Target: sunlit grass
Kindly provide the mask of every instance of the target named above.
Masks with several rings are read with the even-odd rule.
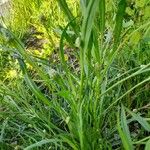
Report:
[[[122,0],[118,3],[114,3],[113,18],[106,14],[108,5],[105,0],[97,1],[81,1],[80,6],[80,11],[77,3],[74,8],[73,2],[64,0],[57,0],[58,4],[54,2],[52,9],[54,8],[54,16],[52,24],[44,24],[45,34],[51,34],[47,37],[52,43],[53,34],[50,30],[60,25],[61,29],[58,54],[61,62],[56,63],[52,63],[48,58],[44,58],[29,54],[26,50],[19,36],[16,32],[18,32],[17,27],[15,32],[11,32],[11,28],[0,27],[2,37],[7,36],[7,44],[13,57],[17,59],[24,79],[18,77],[12,84],[8,81],[4,82],[0,82],[0,96],[2,103],[2,115],[1,136],[0,141],[3,147],[18,147],[26,150],[35,148],[44,149],[71,149],[80,150],[119,149],[140,149],[142,144],[148,146],[150,137],[148,137],[150,130],[148,105],[149,101],[149,81],[150,65],[149,61],[144,61],[138,62],[137,58],[141,51],[137,43],[132,47],[129,40],[136,32],[143,32],[143,35],[147,35],[148,29],[150,22],[147,22],[131,30],[123,28],[123,22],[125,19],[126,1]],[[65,54],[66,49],[66,45],[74,50],[78,55],[74,54],[79,64],[79,72],[72,70],[71,65]],[[36,5],[43,1],[36,1],[30,9],[36,11],[29,14],[33,20],[39,9]],[[23,20],[24,24],[22,29],[26,31],[26,25],[29,25],[27,20]],[[47,23],[50,23],[52,17],[47,17]],[[45,2],[41,11],[43,11],[47,3]],[[137,111],[144,107],[144,112]],[[42,27],[38,21],[38,27]],[[149,54],[143,57],[149,58]],[[136,121],[139,125],[134,125]],[[15,26],[20,24],[13,23]],[[78,41],[78,47],[75,46]],[[62,12],[63,16],[59,16]],[[28,66],[32,66],[30,70]],[[24,8],[28,8],[26,5]]]

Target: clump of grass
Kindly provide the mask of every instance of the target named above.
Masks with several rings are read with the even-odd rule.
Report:
[[[148,22],[129,33],[122,28],[126,6],[126,0],[120,0],[116,5],[114,20],[109,19],[114,23],[108,26],[107,16],[105,8],[107,4],[105,0],[97,1],[81,1],[80,7],[81,13],[81,24],[69,8],[67,1],[63,0],[57,0],[68,20],[68,24],[63,28],[60,39],[59,52],[61,63],[56,66],[52,62],[50,65],[48,60],[32,56],[27,53],[21,41],[8,29],[1,27],[1,30],[11,37],[7,44],[15,49],[11,50],[18,61],[24,80],[18,81],[16,89],[10,88],[1,83],[0,93],[3,104],[9,111],[3,111],[2,115],[3,121],[2,127],[1,142],[6,144],[6,139],[14,136],[8,133],[12,131],[19,134],[14,138],[20,148],[31,149],[38,147],[45,149],[51,148],[83,150],[108,149],[140,149],[143,144],[149,145],[149,137],[147,136],[150,131],[150,126],[148,122],[149,118],[145,119],[149,107],[144,108],[143,115],[130,111],[129,109],[139,110],[143,105],[148,106],[148,91],[146,87],[149,86],[150,76],[149,78],[150,66],[149,62],[143,65],[131,66],[130,69],[126,67],[125,53],[128,49],[128,42],[131,36],[137,31],[148,32],[144,30],[150,23]],[[77,43],[79,56],[76,57],[80,64],[78,73],[74,70],[70,69],[70,64],[66,62],[65,58],[64,49],[66,42],[70,43],[70,47],[75,48]],[[31,73],[27,68],[27,63],[31,65],[37,74],[36,76],[32,76]],[[135,131],[131,132],[132,128],[130,125],[135,127],[134,122],[138,122],[138,129],[134,129]],[[9,141],[9,147],[15,141]],[[111,32],[111,37],[105,38],[105,35],[109,36]],[[143,96],[146,99],[140,102]],[[140,94],[140,99],[135,100]],[[16,116],[12,118],[10,114]],[[136,131],[140,133],[135,135]],[[46,147],[41,147],[46,144]],[[140,124],[142,127],[140,130]]]

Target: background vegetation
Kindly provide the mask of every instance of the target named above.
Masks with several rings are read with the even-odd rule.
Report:
[[[0,127],[1,131],[0,138],[0,143],[1,149],[23,149],[27,150],[32,149],[61,149],[88,150],[111,149],[140,149],[149,150],[150,146],[150,60],[150,16],[149,11],[150,5],[150,1],[146,0],[134,0],[130,1],[126,0],[115,1],[109,0],[82,0],[78,1],[74,0],[59,0],[55,1],[51,0],[12,0],[11,5],[11,10],[9,16],[1,17],[0,34],[0,120]]]

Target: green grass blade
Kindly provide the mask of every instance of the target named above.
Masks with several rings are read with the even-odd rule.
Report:
[[[82,30],[82,34],[81,39],[83,43],[82,44],[84,45],[84,49],[85,51],[88,47],[89,40],[91,35],[91,32],[93,27],[95,15],[98,7],[99,1],[100,0],[96,0],[94,1],[90,1],[86,10],[86,13],[83,19]]]
[[[106,13],[105,10],[106,12],[105,8],[106,10],[105,6],[106,8],[105,4],[105,0],[100,0],[99,9],[100,21],[99,25],[100,23],[100,31],[101,33],[100,38],[101,36],[100,42],[101,40],[100,45],[100,52],[98,53],[102,54],[100,55],[100,59],[102,59],[102,56],[104,49],[104,38],[105,30],[106,16],[105,17]]]
[[[118,3],[118,8],[116,16],[116,22],[114,32],[114,46],[113,48],[115,51],[119,43],[120,39],[120,38],[122,27],[123,20],[125,12],[126,4],[126,0],[120,0],[119,5]]]
[[[79,107],[78,116],[79,120],[78,125],[78,131],[80,143],[80,149],[83,150],[84,150],[84,146],[87,146],[85,145],[84,144],[84,138],[83,125],[83,108],[84,100],[83,100]]]
[[[95,57],[96,63],[97,61],[100,67],[101,64],[101,53],[99,45],[100,45],[99,39],[99,35],[96,28],[93,28],[92,35],[93,33],[93,41],[94,47]]]
[[[33,150],[31,149],[36,148],[46,144],[51,143],[59,146],[60,145],[56,143],[60,141],[61,140],[55,139],[44,139],[46,140],[42,140],[29,146],[23,149],[26,150]],[[61,144],[61,146],[62,146],[62,145]]]
[[[146,144],[145,149],[145,150],[149,150],[150,148],[150,139],[149,139]]]
[[[80,1],[81,11],[83,16],[85,16],[86,12],[86,8],[88,4],[89,1],[81,0]]]
[[[20,65],[20,67],[22,71],[25,78],[25,80],[27,84],[35,95],[36,96],[45,104],[49,106],[51,106],[51,104],[50,100],[45,97],[43,93],[41,93],[41,92],[36,85],[31,79],[28,74],[26,66],[24,62],[21,58],[18,58],[18,61]]]
[[[96,1],[90,1],[88,4],[88,6],[86,10],[85,16],[82,17],[84,17],[83,20],[81,34],[81,48],[80,57],[81,73],[81,85],[80,92],[83,93],[83,88],[84,76],[84,72],[86,69],[86,64],[87,66],[86,62],[88,62],[89,58],[87,58],[89,51],[88,52],[89,41],[91,37],[91,34],[93,27],[95,16],[98,6],[99,2],[99,0],[94,0]],[[90,46],[92,46],[91,44]]]
[[[57,1],[59,4],[63,12],[64,12],[68,19],[70,21],[74,20],[75,17],[73,15],[70,9],[69,8],[67,3],[66,0],[57,0]],[[78,27],[75,22],[72,22],[71,25],[77,35],[78,35]]]
[[[134,144],[146,143],[145,142],[149,140],[150,140],[150,136],[146,137],[138,141],[134,142]]]
[[[8,121],[9,118],[6,118],[2,124],[1,130],[0,134],[1,132],[0,139],[0,143],[3,142],[3,138],[5,133],[5,128],[7,127]]]
[[[129,129],[127,123],[125,112],[124,106],[122,104],[121,111],[121,126],[124,133],[125,138],[126,136],[126,141],[128,144],[130,150],[133,150],[133,147],[131,138]]]
[[[69,22],[63,31],[62,36],[61,34],[60,45],[60,49],[59,47],[60,52],[59,50],[60,54],[61,62],[65,71],[68,76],[69,83],[72,91],[75,96],[76,94],[75,89],[73,83],[71,76],[70,77],[71,74],[65,61],[64,50],[64,40],[66,37],[67,32],[66,34],[66,32],[69,26],[72,22],[73,21]]]
[[[108,88],[102,95],[105,94],[111,90],[118,85],[131,78],[141,74],[144,73],[149,72],[150,70],[149,68],[150,64],[150,63],[146,65],[140,69],[128,76],[120,80]],[[147,79],[146,78],[146,80],[147,80]]]
[[[100,31],[102,35],[102,37],[103,37],[105,29],[105,19],[106,21],[105,16],[105,0],[100,0],[99,8],[100,18]],[[102,38],[101,40],[103,40]]]
[[[67,0],[57,0],[61,8],[70,21],[74,19],[74,17],[70,10],[66,1]]]
[[[69,143],[67,144],[71,146],[69,147],[72,147],[73,150],[78,150],[79,148],[77,144],[76,144],[74,140],[70,139],[67,135],[62,134],[58,136],[63,140],[63,142]]]
[[[130,111],[130,110],[126,108],[127,111],[133,118],[135,120],[147,131],[150,132],[150,124],[142,117],[140,115]]]
[[[126,134],[122,129],[120,119],[120,114],[119,116],[120,112],[118,112],[117,119],[117,129],[119,133],[123,146],[125,150],[130,150],[130,145],[128,139],[127,140]]]
[[[107,111],[112,107],[119,101],[129,93],[135,89],[136,88],[149,81],[150,81],[150,78],[148,78],[144,80],[139,83],[130,89],[116,100],[110,104],[110,106],[104,111],[106,112]]]

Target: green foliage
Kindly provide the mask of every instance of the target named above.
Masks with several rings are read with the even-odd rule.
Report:
[[[145,150],[148,150],[150,146],[150,140],[148,140],[146,144]]]
[[[14,70],[17,70],[17,78],[5,81],[3,77],[0,83],[0,99],[1,103],[0,110],[1,121],[0,130],[1,128],[0,141],[3,149],[34,149],[71,149],[80,150],[119,149],[140,149],[144,144],[146,150],[149,145],[149,134],[150,130],[149,119],[149,101],[150,95],[149,90],[150,74],[149,35],[150,30],[149,27],[148,13],[142,16],[139,12],[148,11],[149,3],[145,1],[129,1],[122,0],[118,1],[96,0],[95,1],[81,0],[80,5],[75,1],[68,0],[46,1],[37,0],[35,1],[22,1],[14,0],[13,16],[16,16],[15,20],[10,20],[5,26],[0,26],[1,40],[1,47],[2,53],[9,49],[9,55],[13,56],[15,64]],[[49,40],[46,48],[40,48],[39,53],[45,49],[49,50],[49,54],[53,55],[53,49],[58,56],[58,60],[51,60],[50,55],[43,56],[38,54],[36,49],[37,55],[25,46],[23,38],[26,34],[28,40],[31,27],[29,26],[33,26],[37,32],[42,32],[42,37]],[[2,54],[2,68],[7,61],[7,57]],[[69,57],[66,53],[71,49],[73,54]],[[59,43],[58,50],[55,49],[59,38]],[[10,63],[5,67],[9,69]],[[75,65],[71,62],[75,59]],[[35,36],[40,36],[36,33]]]
[[[131,149],[129,150],[133,150],[133,146],[129,130],[127,123],[127,120],[126,119],[124,107],[122,105],[121,112],[121,122],[120,124],[119,117],[118,118],[118,122],[117,127],[118,125],[118,131],[122,140],[123,144],[123,146],[125,149],[126,150]],[[121,123],[121,127],[120,125]],[[121,128],[122,126],[122,130]]]

